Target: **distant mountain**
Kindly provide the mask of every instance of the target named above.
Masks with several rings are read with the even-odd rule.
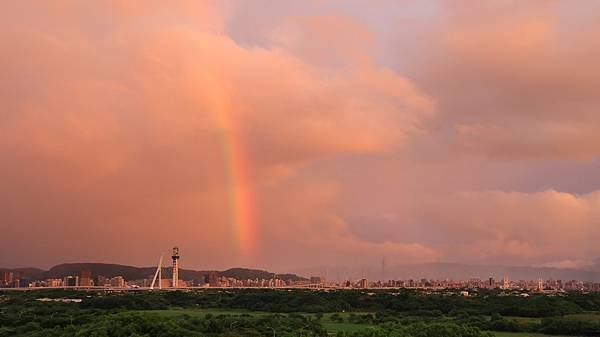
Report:
[[[220,276],[230,277],[238,279],[270,279],[276,277],[286,281],[290,280],[297,281],[306,279],[294,274],[276,274],[261,270],[248,269],[242,268],[233,268],[220,272]]]
[[[6,271],[13,272],[16,276],[20,274],[21,272],[26,277],[27,277],[34,279],[42,278],[46,271],[36,268],[17,268],[13,269],[5,268],[0,268],[0,272]]]
[[[585,270],[547,267],[507,266],[490,265],[490,266],[460,264],[456,263],[428,263],[424,264],[412,264],[388,266],[384,270],[381,266],[341,267],[319,267],[303,269],[295,272],[305,275],[316,275],[327,276],[330,280],[358,279],[366,276],[369,280],[392,279],[445,279],[464,280],[472,278],[486,279],[490,277],[497,279],[507,276],[512,280],[527,280],[548,279],[600,281],[600,269]]]
[[[101,275],[107,277],[123,276],[125,279],[130,280],[148,278],[154,275],[156,267],[136,267],[116,264],[96,263],[67,263],[57,265],[51,268],[45,273],[45,278],[62,278],[71,275],[78,275],[82,269],[90,269],[93,276]],[[162,270],[166,272],[166,269]]]
[[[322,267],[300,270],[295,274],[277,274],[262,270],[239,268],[233,268],[222,271],[201,271],[185,269],[180,269],[180,278],[184,280],[196,280],[201,279],[210,272],[216,272],[219,276],[230,277],[238,279],[269,279],[275,277],[286,280],[306,280],[299,275],[315,276],[325,276],[332,281],[351,279],[355,280],[364,277],[370,280],[386,279],[454,279],[454,280],[475,278],[486,279],[490,277],[497,279],[507,276],[512,280],[535,280],[539,278],[545,279],[578,280],[600,281],[600,269],[594,268],[589,270],[569,269],[545,267],[499,266],[470,265],[454,263],[430,263],[426,264],[416,264],[388,266],[383,270],[381,266],[365,267]],[[80,271],[85,268],[90,269],[93,276],[101,275],[107,277],[122,276],[128,280],[135,280],[153,277],[157,267],[139,267],[116,264],[96,263],[65,263],[53,267],[46,271],[38,268],[18,268],[14,269],[0,268],[0,272],[8,270],[16,274],[21,272],[26,277],[33,279],[60,278],[71,275],[79,275]],[[172,271],[171,267],[163,267],[162,272],[163,278],[171,278]]]
[[[137,280],[147,278],[152,278],[156,270],[156,267],[137,267],[117,264],[97,263],[67,263],[54,266],[47,271],[35,268],[22,268],[14,269],[0,268],[0,271],[11,271],[16,274],[22,272],[24,276],[34,279],[63,278],[70,275],[78,276],[82,269],[90,269],[92,276],[101,275],[107,277],[123,276],[127,280]],[[230,277],[238,279],[266,279],[273,278],[276,274],[278,278],[285,280],[302,280],[305,278],[292,274],[277,274],[262,270],[247,269],[241,268],[234,268],[223,271],[198,271],[186,269],[179,269],[180,278],[184,280],[195,280],[200,279],[210,272],[215,272],[220,276]],[[172,267],[162,267],[162,278],[172,278]]]

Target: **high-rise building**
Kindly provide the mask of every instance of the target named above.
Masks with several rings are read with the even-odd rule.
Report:
[[[178,274],[179,264],[178,262],[180,257],[179,255],[179,251],[178,247],[174,247],[173,249],[172,256],[173,269],[172,276],[172,286],[173,288],[177,288],[179,279]]]
[[[273,279],[268,280],[268,287],[273,288],[279,287],[283,287],[285,284],[283,280],[277,278],[273,278]]]
[[[208,272],[204,277],[205,284],[207,284],[211,287],[218,287],[220,286],[219,277],[218,273],[214,271],[210,271],[212,272]]]
[[[63,285],[66,287],[74,287],[78,286],[79,282],[79,277],[77,276],[66,276],[63,281]]]
[[[360,288],[364,288],[363,289],[369,288],[369,284],[367,279],[365,278],[361,279],[358,283],[358,287]]]
[[[9,286],[12,287],[19,288],[23,287],[23,282],[21,282],[21,279],[25,279],[25,275],[23,271],[18,271],[15,276],[14,274],[11,283]]]
[[[59,279],[48,279],[43,282],[44,283],[46,287],[61,287],[63,284],[63,280]]]
[[[20,277],[18,281],[18,287],[21,288],[28,288],[30,285],[31,280],[27,277]]]
[[[110,279],[106,277],[101,275],[97,275],[94,279],[93,281],[94,285],[101,287],[111,286],[110,285]]]
[[[198,273],[193,279],[192,281],[194,286],[204,286],[207,284],[206,279],[206,275],[202,273]]]
[[[311,277],[310,278],[310,282],[311,284],[320,285],[324,285],[326,282],[326,278],[322,276],[313,276]]]
[[[0,286],[8,286],[12,284],[13,280],[13,272],[7,271],[4,271],[0,272]]]
[[[113,287],[123,288],[126,286],[124,278],[121,276],[117,276],[112,278],[111,277],[110,284]]]
[[[82,269],[81,269],[79,277],[79,286],[84,287],[88,287],[92,285],[92,274],[90,269],[86,268]]]

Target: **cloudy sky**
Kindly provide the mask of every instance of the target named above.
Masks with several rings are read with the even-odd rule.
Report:
[[[445,262],[589,268],[600,254],[600,1],[422,1],[322,0],[280,1],[252,0],[226,1],[25,0],[2,2],[0,15],[0,266],[49,266],[63,262],[110,262],[150,266],[174,245],[181,247],[182,267],[202,269],[243,266],[285,271],[324,265],[377,265],[384,256],[388,264]]]

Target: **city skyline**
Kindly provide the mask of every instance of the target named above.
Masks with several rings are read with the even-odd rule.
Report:
[[[500,281],[491,274],[487,278],[475,275],[455,277],[422,277],[404,278],[393,277],[387,278],[382,274],[374,280],[364,273],[357,277],[343,276],[338,275],[337,280],[331,279],[326,275],[305,277],[293,274],[281,274],[258,270],[235,268],[223,271],[209,271],[179,270],[178,261],[180,257],[178,247],[173,247],[173,264],[171,268],[162,266],[162,256],[156,270],[152,275],[152,268],[138,268],[130,266],[96,263],[64,264],[56,266],[47,271],[24,269],[8,270],[0,268],[0,290],[38,290],[54,288],[60,289],[99,290],[157,290],[170,289],[237,288],[339,289],[417,289],[438,291],[443,290],[463,290],[463,296],[469,296],[469,292],[464,290],[476,291],[480,289],[500,289],[513,295],[528,296],[531,291],[550,295],[574,291],[587,292],[600,292],[599,274],[594,277],[581,279],[566,275],[566,279],[547,275],[534,279],[523,277],[512,279],[506,272]],[[163,276],[163,268],[167,275]]]
[[[376,271],[409,264],[450,263],[487,266],[526,266],[600,271],[600,139],[596,131],[600,126],[600,42],[599,2],[517,1],[471,3],[460,1],[187,1],[134,3],[122,0],[45,2],[26,0],[4,3],[0,12],[0,104],[0,267],[48,267],[64,262],[100,261],[149,267],[176,245],[186,254],[181,269],[213,270],[242,267],[291,272],[326,266],[372,267]]]

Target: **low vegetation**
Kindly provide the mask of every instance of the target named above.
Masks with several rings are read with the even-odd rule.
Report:
[[[600,336],[600,295],[575,293],[558,296],[533,295],[529,297],[508,296],[492,291],[468,297],[449,292],[429,293],[407,290],[366,292],[362,291],[258,290],[206,290],[198,291],[148,291],[117,293],[53,290],[0,293],[0,337],[43,336],[116,336],[334,336],[343,337],[384,336],[413,337],[446,337],[537,336],[547,335],[564,336]],[[61,302],[63,299],[77,299],[82,301]]]

